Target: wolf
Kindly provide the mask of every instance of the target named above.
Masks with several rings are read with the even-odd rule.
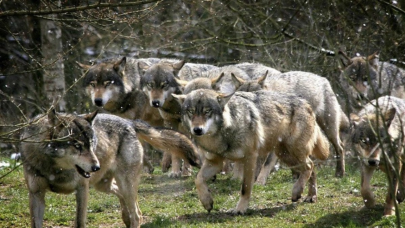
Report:
[[[376,52],[366,57],[358,56],[351,58],[349,58],[344,52],[340,51],[338,52],[343,68],[340,74],[339,78],[341,86],[347,90],[345,96],[347,96],[346,101],[341,101],[345,106],[346,113],[357,112],[361,109],[362,105],[381,96],[388,95],[404,99],[405,97],[405,90],[404,86],[405,80],[405,70],[394,65],[388,62],[383,62],[379,61],[379,53]]]
[[[379,168],[387,173],[389,185],[384,208],[384,216],[395,215],[394,201],[402,202],[405,197],[405,172],[404,163],[405,155],[403,151],[404,147],[405,115],[405,101],[401,99],[391,96],[383,96],[368,103],[358,114],[352,114],[351,119],[353,123],[352,141],[362,161],[361,178],[361,194],[364,200],[365,205],[368,209],[375,205],[374,193],[371,190],[370,182],[373,172]]]
[[[320,76],[312,73],[299,71],[292,71],[268,77],[268,72],[257,79],[253,80],[245,80],[233,75],[233,82],[238,91],[245,91],[250,92],[262,89],[286,93],[292,93],[307,100],[316,115],[316,121],[334,147],[337,159],[336,166],[335,176],[340,177],[344,176],[345,172],[345,160],[344,145],[343,141],[346,140],[349,131],[350,123],[348,118],[343,111],[339,104],[336,96],[329,82],[326,78]],[[264,184],[269,173],[272,167],[265,167],[262,171],[258,178],[258,183]],[[266,161],[266,164],[275,164],[275,162]]]
[[[183,157],[190,160],[192,164],[198,166],[194,146],[188,138],[176,132],[168,130],[158,130],[141,121],[130,121],[114,115],[93,113],[85,115],[79,115],[56,113],[53,108],[47,115],[40,115],[34,118],[24,130],[21,136],[20,150],[23,163],[24,175],[29,192],[29,201],[31,220],[31,227],[42,227],[45,204],[45,195],[47,191],[63,194],[76,193],[76,214],[75,227],[86,227],[87,202],[89,186],[94,186],[96,190],[116,195],[120,201],[123,221],[127,227],[139,227],[142,222],[141,212],[138,205],[137,197],[140,178],[143,162],[143,149],[138,138],[148,138],[148,142],[159,148],[167,147],[174,151],[185,153]]]
[[[261,77],[266,74],[270,77],[274,75],[277,75],[282,73],[276,69],[266,66],[260,63],[253,63],[245,62],[243,63],[235,64],[234,66],[244,71],[249,75],[251,79],[257,79]]]
[[[183,60],[163,59],[156,64],[150,65],[145,62],[138,62],[138,66],[141,75],[140,86],[147,96],[149,100],[149,105],[159,111],[160,115],[163,120],[165,128],[166,127],[174,130],[181,131],[180,118],[180,114],[181,108],[178,102],[172,98],[172,94],[182,94],[181,87],[177,82],[177,79],[189,77],[198,77],[206,70],[216,68],[214,66],[206,64],[197,64],[187,63]],[[171,158],[172,164],[172,171],[169,176],[174,177],[178,177],[182,175],[188,176],[190,175],[189,166],[186,162],[181,172],[180,169],[181,160],[172,154]],[[167,167],[170,161],[165,155],[163,161],[163,167]]]
[[[147,122],[153,126],[163,126],[163,120],[157,110],[149,106],[149,100],[145,93],[140,90],[140,82],[141,78],[138,66],[139,62],[150,65],[161,61],[155,58],[141,59],[123,57],[121,58],[115,58],[104,60],[94,65],[87,65],[76,62],[80,67],[86,71],[82,85],[86,94],[90,97],[93,104],[104,111],[124,118],[133,119],[141,119]],[[149,173],[153,173],[154,168],[145,154],[144,159],[144,163],[147,168]]]
[[[207,185],[206,181],[210,179],[222,169],[224,159],[242,162],[244,166],[244,173],[240,199],[233,212],[239,214],[245,213],[248,207],[254,181],[254,172],[258,157],[266,157],[271,150],[278,156],[281,161],[292,167],[301,174],[293,188],[292,195],[292,201],[296,201],[300,198],[306,183],[309,179],[309,191],[305,201],[313,202],[317,200],[316,178],[313,170],[314,164],[308,156],[312,155],[320,159],[327,159],[329,152],[329,144],[316,123],[314,114],[310,106],[305,100],[295,96],[268,91],[246,92],[239,92],[229,95],[224,95],[213,90],[203,89],[198,89],[186,95],[173,95],[182,105],[182,122],[188,130],[199,148],[203,150],[204,157],[202,166],[195,180],[198,196],[205,209],[209,212],[213,209],[213,199]]]

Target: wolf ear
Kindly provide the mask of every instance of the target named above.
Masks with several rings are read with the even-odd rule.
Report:
[[[138,61],[138,67],[140,75],[143,76],[144,74],[150,66],[147,62],[142,61]]]
[[[217,100],[220,105],[222,109],[223,111],[225,106],[233,95],[235,93],[227,94],[220,93],[217,97]]]
[[[175,80],[179,87],[181,87],[181,91],[183,91],[185,87],[188,83],[188,81],[179,79],[175,77]]]
[[[387,128],[389,127],[391,123],[394,118],[396,113],[396,109],[394,108],[390,108],[392,109],[387,110],[386,114],[385,112],[383,117]]]
[[[125,69],[126,63],[126,57],[123,57],[122,59],[114,63],[113,68],[115,71],[121,74]]]
[[[352,62],[352,61],[343,51],[339,50],[338,53],[338,55],[342,65],[344,66],[342,67],[346,67],[354,62]]]
[[[51,126],[53,126],[53,127],[58,125],[60,121],[59,120],[57,116],[57,114],[54,107],[52,106],[48,113],[48,120]]]
[[[83,64],[77,61],[76,60],[76,64],[81,68],[84,70],[88,70],[93,66],[89,65]]]
[[[94,112],[84,115],[83,118],[91,124],[94,119],[98,113],[98,110],[94,111]]]
[[[267,79],[268,73],[268,69],[265,74],[261,77],[259,78],[257,82],[258,82],[259,85],[263,88],[264,88],[265,82],[266,77]]]
[[[221,81],[225,74],[223,73],[222,72],[220,76],[219,74],[219,76],[212,79],[211,80],[211,85],[212,89],[217,90],[218,90],[218,85],[220,81]]]
[[[379,58],[379,51],[376,52],[371,55],[367,57],[367,61],[368,60],[370,65],[374,67],[377,67],[378,66]]]
[[[186,61],[182,60],[180,61],[179,61],[173,64],[172,65],[174,71],[173,72],[176,78],[177,77],[178,77],[179,72],[185,64],[185,62]]]
[[[172,96],[174,99],[175,100],[181,105],[183,104],[186,98],[186,95],[182,94],[173,94],[172,92]]]

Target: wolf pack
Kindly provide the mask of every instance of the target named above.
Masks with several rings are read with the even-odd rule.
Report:
[[[233,177],[241,180],[240,198],[232,213],[243,214],[247,211],[254,183],[265,184],[277,161],[291,169],[295,179],[290,200],[315,203],[318,199],[315,166],[315,162],[330,159],[335,162],[335,177],[345,176],[345,157],[348,150],[361,159],[361,193],[366,207],[371,208],[376,204],[370,182],[373,172],[378,169],[388,173],[389,186],[383,215],[395,215],[395,201],[402,202],[405,198],[404,138],[405,104],[405,71],[393,64],[379,61],[378,52],[366,57],[360,56],[349,58],[344,52],[339,52],[342,67],[338,81],[346,91],[345,96],[337,96],[327,78],[313,73],[298,71],[282,72],[259,63],[242,63],[220,67],[207,64],[188,63],[183,60],[170,59],[121,57],[102,60],[91,65],[77,63],[83,69],[82,86],[97,111],[87,114],[58,113],[52,105],[46,112],[32,119],[22,133],[20,147],[23,163],[24,174],[29,192],[29,202],[32,227],[42,227],[45,207],[45,193],[49,191],[63,194],[76,193],[76,227],[85,227],[89,186],[99,191],[116,195],[121,205],[122,219],[126,227],[141,227],[142,215],[138,203],[138,190],[143,172],[153,173],[154,168],[149,159],[148,152],[152,148],[162,152],[162,172],[168,172],[169,177],[193,176],[192,169],[198,170],[195,179],[196,191],[203,206],[209,213],[213,208],[214,200],[207,183],[223,171],[232,172]],[[302,195],[307,185],[307,196]],[[330,156],[330,150],[334,150],[335,156]]]

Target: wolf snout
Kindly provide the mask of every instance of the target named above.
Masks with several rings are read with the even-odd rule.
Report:
[[[102,98],[95,98],[94,101],[95,105],[100,107],[104,105],[103,104]]]
[[[368,162],[369,165],[372,166],[378,166],[379,164],[379,160],[377,159],[369,159]]]
[[[193,130],[194,134],[197,135],[202,135],[203,133],[203,129],[200,127],[194,127]]]
[[[152,103],[153,107],[157,107],[156,108],[160,107],[160,101],[158,100],[153,100]]]

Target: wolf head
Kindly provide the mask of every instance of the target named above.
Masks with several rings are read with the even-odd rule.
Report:
[[[150,105],[157,108],[162,107],[168,98],[171,98],[171,93],[179,94],[181,93],[180,86],[176,81],[178,77],[179,72],[186,62],[182,61],[179,61],[175,63],[171,63],[166,61],[162,61],[158,63],[150,66],[141,62],[139,62],[138,66],[141,71],[141,87],[148,97],[150,102]]]
[[[76,168],[77,172],[82,176],[86,178],[91,177],[90,172],[94,172],[100,170],[100,165],[94,150],[94,136],[91,123],[98,112],[95,112],[81,117],[73,115],[69,115],[57,114],[53,109],[48,113],[49,134],[48,138],[50,143],[45,143],[45,154],[54,160],[57,167],[68,169]]]
[[[381,147],[390,142],[390,137],[388,133],[388,129],[390,125],[396,114],[396,108],[392,108],[378,113],[371,113],[359,116],[355,114],[351,114],[351,120],[353,121],[352,142],[359,153],[359,154],[364,160],[366,165],[373,166],[378,166],[380,162],[381,152]],[[380,142],[383,144],[382,146]]]
[[[264,89],[266,88],[265,85],[265,81],[267,77],[268,73],[268,71],[266,71],[266,73],[261,77],[257,79],[251,80],[244,80],[240,78],[239,78],[233,74],[232,73],[232,78],[234,82],[235,80],[234,84],[237,85],[239,84],[240,85],[236,87],[238,92],[239,91],[252,92]]]
[[[223,123],[223,113],[226,105],[232,95],[225,95],[218,93],[213,90],[205,89],[198,89],[186,95],[173,95],[180,103],[182,106],[182,122],[190,132],[192,134],[196,136],[201,136],[207,134],[214,134]]]
[[[126,56],[121,59],[116,61],[108,61],[99,63],[93,66],[86,65],[78,63],[79,66],[87,71],[87,72],[83,80],[83,86],[87,95],[91,98],[93,104],[99,107],[103,107],[108,110],[108,106],[120,99],[120,94],[126,93],[132,90],[131,85],[128,80],[126,80],[125,72],[126,60]]]
[[[378,71],[378,67],[379,59],[378,52],[375,53],[367,57],[363,57],[359,56],[350,59],[347,55],[340,51],[339,54],[341,62],[344,68],[342,72],[340,77],[344,80],[349,80],[349,84],[351,84],[359,94],[357,94],[361,97],[367,97],[369,82],[373,82],[377,79]]]

